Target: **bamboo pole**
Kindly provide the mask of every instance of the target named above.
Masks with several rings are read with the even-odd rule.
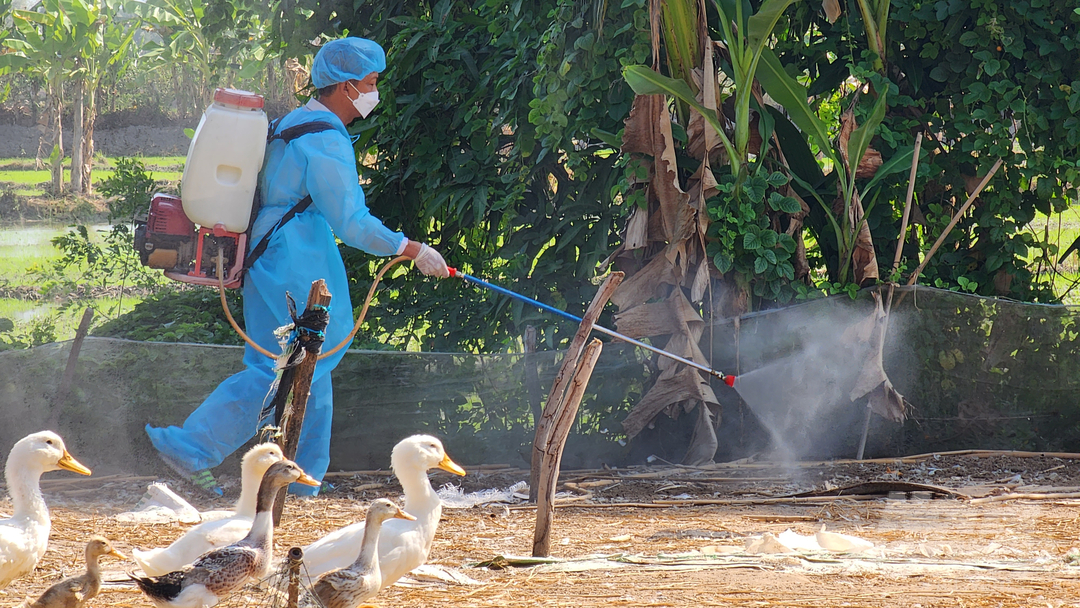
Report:
[[[911,167],[909,174],[909,183],[907,188],[901,226],[898,238],[892,269],[894,274],[899,267],[902,256],[912,206],[916,175],[920,156],[923,134],[921,130],[916,136]],[[868,400],[862,430],[856,457],[856,460],[863,460],[865,448],[868,437],[872,413],[872,406]],[[885,316],[880,348],[882,348],[887,330],[895,289],[895,283],[890,280],[888,297],[884,308]]]
[[[530,502],[537,502],[536,488],[538,483],[543,452],[548,442],[552,420],[559,403],[563,400],[566,385],[577,366],[580,353],[597,319],[610,298],[623,279],[624,273],[615,271],[609,274],[592,300],[566,353],[552,386],[542,415],[536,426],[531,464],[530,481]]]
[[[998,170],[1004,161],[999,158],[995,163],[987,174],[981,181],[965,202],[953,217],[910,278],[907,284],[909,286],[915,284],[919,275],[942,244],[962,216],[963,216]]]
[[[312,345],[312,337],[305,332],[299,332],[297,338],[299,346],[307,351],[305,357],[297,366],[292,385],[292,398],[281,421],[281,431],[278,437],[278,442],[286,458],[291,460],[295,458],[302,428],[312,381],[322,343],[321,339]],[[305,314],[317,305],[329,307],[332,297],[323,278],[312,282],[306,305]],[[279,523],[287,491],[287,487],[280,489],[273,506],[273,519],[275,527]],[[325,326],[312,328],[319,332],[325,330]],[[284,387],[279,387],[279,391],[288,390]]]
[[[909,175],[909,182],[905,199],[905,205],[902,217],[902,221],[896,251],[894,255],[893,270],[895,271],[899,266],[902,257],[903,247],[905,242],[912,204],[916,177],[923,136],[922,130],[917,135],[915,141],[911,169]]]
[[[575,420],[580,403],[597,360],[602,349],[602,341],[594,338],[586,347],[569,386],[566,398],[559,403],[552,417],[553,422],[548,440],[543,449],[537,489],[537,513],[532,553],[534,557],[546,557],[550,555],[551,526],[554,514],[555,494],[561,460],[566,440]],[[534,454],[537,447],[534,443]]]

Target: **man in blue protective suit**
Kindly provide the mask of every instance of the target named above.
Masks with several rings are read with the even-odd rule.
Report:
[[[260,182],[263,203],[252,228],[250,243],[258,243],[290,209],[309,194],[313,203],[277,228],[248,272],[244,284],[244,316],[249,336],[264,348],[276,352],[279,348],[273,330],[292,322],[286,303],[286,292],[303,299],[313,281],[324,278],[333,299],[324,343],[334,346],[346,338],[353,326],[348,280],[335,238],[376,256],[408,255],[426,276],[448,277],[450,271],[438,251],[390,230],[370,214],[358,178],[355,154],[345,126],[357,118],[366,118],[378,101],[377,78],[385,68],[385,51],[375,42],[359,38],[346,38],[325,43],[312,62],[311,77],[318,96],[283,118],[276,130],[321,120],[334,128],[268,144]],[[163,460],[198,486],[220,494],[220,490],[209,471],[254,436],[260,423],[259,415],[275,376],[274,361],[247,345],[244,357],[246,369],[225,380],[184,422],[183,427],[145,428]],[[328,468],[332,410],[331,372],[344,355],[344,348],[316,365],[295,461],[312,477],[321,480]],[[293,484],[292,493],[314,495],[319,489]]]

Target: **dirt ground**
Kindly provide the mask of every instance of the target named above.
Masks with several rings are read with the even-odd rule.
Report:
[[[445,509],[429,562],[467,577],[453,584],[425,577],[383,591],[377,599],[382,608],[445,606],[724,606],[871,607],[1080,606],[1080,456],[972,453],[865,462],[803,463],[782,467],[773,463],[743,462],[706,468],[658,467],[595,471],[564,471],[552,542],[553,563],[514,567],[515,556],[530,556],[535,510],[524,504]],[[122,552],[169,543],[189,526],[179,524],[132,525],[116,521],[115,514],[131,509],[151,478],[122,477],[75,479],[64,473],[48,474],[42,485],[54,519],[50,549],[33,574],[0,591],[0,605],[11,605],[82,569],[82,547],[90,533],[106,534]],[[378,496],[400,497],[400,488],[387,472],[332,473],[335,490],[314,500],[289,499],[282,525],[276,532],[278,550],[311,542],[331,530],[362,518],[364,506]],[[825,552],[753,553],[745,548],[766,533],[812,535],[822,527],[872,542],[874,547],[858,554]],[[441,473],[431,475],[434,487],[458,481],[463,492],[505,487],[528,478],[525,471],[489,465],[470,468],[470,475],[460,480]],[[150,606],[134,587],[121,582],[134,563],[105,562],[107,586],[90,606]],[[204,500],[173,483],[169,484],[200,508],[227,506],[228,499]],[[855,496],[788,497],[799,493],[843,488],[878,481],[846,492]],[[223,601],[222,606],[271,605],[254,590],[246,600]],[[939,490],[904,486],[900,483],[931,484]],[[493,560],[496,567],[475,566]],[[11,510],[6,498],[0,508]]]

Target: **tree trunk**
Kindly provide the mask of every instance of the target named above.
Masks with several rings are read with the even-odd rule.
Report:
[[[40,118],[38,102],[38,98],[40,91],[40,87],[36,77],[31,77],[30,82],[31,93],[29,102],[32,124],[38,125]]]
[[[93,156],[95,151],[94,138],[94,130],[96,119],[96,102],[94,89],[87,90],[87,100],[84,118],[83,149],[83,153],[84,161],[82,166],[83,176],[84,193],[89,194],[93,193],[92,174]]]
[[[85,80],[79,78],[76,82],[76,89],[73,106],[73,132],[70,179],[72,193],[82,194],[84,190],[83,172],[82,168],[84,163],[83,154],[83,144],[85,97]]]
[[[51,97],[50,108],[52,122],[55,128],[55,134],[53,140],[53,148],[50,154],[51,160],[51,175],[52,195],[60,197],[63,193],[63,158],[62,119],[62,106],[61,85],[56,83],[53,88]]]

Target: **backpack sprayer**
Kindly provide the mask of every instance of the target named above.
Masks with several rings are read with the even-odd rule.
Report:
[[[214,273],[218,256],[223,256],[224,287],[235,288],[241,285],[250,224],[253,218],[255,191],[264,156],[268,121],[263,109],[263,97],[244,91],[220,88],[215,91],[214,100],[203,115],[190,143],[181,184],[182,198],[160,193],[153,195],[146,221],[136,224],[134,244],[143,265],[164,270],[165,275],[177,281],[210,286],[219,284]]]
[[[181,184],[183,198],[161,193],[153,195],[146,221],[136,224],[134,244],[143,265],[164,270],[165,276],[181,282],[220,287],[223,308],[232,327],[256,350],[272,358],[277,356],[252,341],[237,325],[226,305],[224,289],[241,287],[244,272],[264,250],[274,232],[313,202],[309,195],[286,212],[245,258],[251,225],[258,210],[257,183],[267,143],[280,139],[287,143],[301,136],[333,128],[329,123],[318,121],[303,123],[277,132],[277,122],[270,124],[263,110],[263,96],[244,91],[220,88],[215,91],[213,102],[203,115],[190,143]],[[594,330],[661,355],[709,374],[733,387],[736,378],[596,324]],[[580,324],[584,319],[451,268],[450,275],[522,301]],[[319,357],[329,356],[351,341],[363,320],[379,280],[389,268],[408,258],[398,257],[384,266],[376,276],[352,333],[341,343]]]
[[[218,88],[215,93],[214,101],[203,115],[190,143],[181,184],[182,198],[161,193],[153,195],[146,222],[137,223],[134,245],[144,266],[162,269],[170,279],[193,284],[239,288],[242,284],[243,274],[265,250],[273,234],[284,224],[303,211],[313,202],[310,196],[303,198],[287,212],[246,255],[252,224],[259,208],[257,183],[267,145],[276,139],[288,143],[301,136],[335,128],[329,122],[311,121],[277,131],[278,120],[270,124],[263,110],[264,97],[244,91]],[[218,257],[222,257],[222,281],[214,273]]]

